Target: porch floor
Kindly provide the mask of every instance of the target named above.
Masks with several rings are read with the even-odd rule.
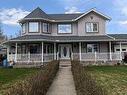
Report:
[[[76,92],[74,83],[73,76],[71,70],[71,64],[68,60],[67,63],[62,61],[60,63],[60,68],[58,73],[57,74],[56,78],[55,78],[53,83],[49,89],[49,92],[48,90],[47,95],[76,95]]]

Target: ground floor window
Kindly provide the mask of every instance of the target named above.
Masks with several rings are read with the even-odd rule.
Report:
[[[98,52],[99,50],[99,44],[87,44],[87,52],[89,53]]]
[[[38,44],[30,44],[29,47],[31,55],[32,54],[36,54],[41,52],[40,47],[40,45]]]

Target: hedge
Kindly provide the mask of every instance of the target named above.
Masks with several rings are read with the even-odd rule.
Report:
[[[2,95],[46,95],[47,92],[53,80],[56,75],[57,72],[59,68],[59,62],[57,61],[53,61],[49,63],[40,70],[35,74],[26,78],[27,79],[21,80],[15,83],[7,89],[3,91],[2,90]]]
[[[72,63],[72,71],[73,75],[76,88],[77,94],[78,95],[107,95],[107,92],[102,88],[98,85],[97,84],[95,81],[95,79],[93,79],[91,75],[88,73],[87,68],[88,67],[84,67],[79,63],[81,62],[75,61],[70,62]]]

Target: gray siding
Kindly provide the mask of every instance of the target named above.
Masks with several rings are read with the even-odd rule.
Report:
[[[100,52],[104,53],[102,52],[108,52],[108,47],[109,49],[108,44],[107,42],[102,42],[104,43],[100,43]]]
[[[50,24],[50,30],[51,34],[49,34],[43,33],[43,28],[41,24],[44,22],[39,22],[39,28],[40,26],[39,31],[38,33],[31,33],[27,32],[29,31],[28,25],[30,24],[27,22],[26,23],[26,33],[22,35],[28,34],[26,35],[31,35],[42,34],[56,36],[89,36],[98,35],[102,35],[106,34],[105,31],[106,20],[102,17],[98,15],[93,12],[91,13],[90,13],[80,19],[76,22],[70,22],[69,24],[73,23],[72,24],[72,33],[68,34],[58,33],[58,24],[60,23],[54,23]],[[99,23],[98,27],[99,25],[99,32],[95,33],[87,33],[86,30],[85,24],[88,22],[95,22]],[[91,19],[91,15],[93,18],[94,19]]]
[[[94,13],[89,13],[89,14],[82,18],[78,21],[78,35],[81,36],[85,36],[98,35],[104,35],[105,33],[105,25],[106,21],[100,16]],[[88,22],[95,22],[99,23],[99,32],[95,33],[87,33],[86,30],[85,24]],[[94,19],[91,19],[91,15],[93,18]]]

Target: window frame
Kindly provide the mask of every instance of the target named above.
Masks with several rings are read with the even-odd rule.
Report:
[[[26,33],[26,23],[23,23],[22,26],[22,32],[23,34]]]
[[[99,43],[87,43],[86,46],[86,50],[87,48],[86,52],[89,53],[99,52],[100,50]],[[92,52],[88,52],[88,45],[91,45],[92,47]],[[95,44],[97,47],[97,51],[95,51],[95,46],[94,48]]]
[[[86,22],[85,25],[85,29],[86,33],[98,33],[99,31],[99,22]],[[87,30],[87,24],[92,24],[92,31],[88,31]],[[97,31],[93,31],[94,30],[93,25],[93,24],[97,24]]]
[[[60,34],[72,34],[73,30],[72,29],[72,24],[71,23],[67,24],[69,23],[64,23],[62,24],[57,24],[57,33]],[[66,33],[59,32],[59,25],[70,25],[71,32],[69,33],[66,32]]]
[[[42,23],[43,29],[42,28],[43,31],[41,32],[46,33],[50,33],[50,24],[48,23]],[[44,24],[47,24],[47,31],[44,30]]]
[[[29,33],[39,33],[39,22],[29,22],[28,29],[29,29]],[[30,31],[30,23],[36,23],[37,25],[37,31]]]

